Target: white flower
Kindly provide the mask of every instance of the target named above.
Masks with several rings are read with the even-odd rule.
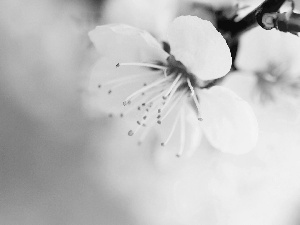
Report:
[[[108,25],[96,27],[89,35],[97,50],[102,56],[94,68],[90,82],[90,90],[93,107],[106,112],[111,116],[116,114],[124,117],[130,114],[136,118],[136,127],[128,132],[130,136],[140,132],[140,143],[152,127],[157,127],[163,136],[162,146],[168,145],[170,140],[179,140],[177,156],[182,155],[184,149],[196,147],[195,141],[201,141],[202,132],[214,147],[224,152],[238,154],[250,151],[256,144],[258,131],[256,119],[250,106],[228,89],[218,86],[207,88],[211,80],[225,76],[231,68],[231,58],[230,51],[224,39],[211,23],[194,16],[183,16],[176,18],[167,31],[167,36],[171,51],[169,53],[163,50],[158,42],[147,32],[125,25]]]
[[[298,97],[300,96],[300,75],[299,77],[300,69],[299,63],[300,57],[300,42],[298,36],[273,30],[266,31],[258,27],[246,33],[241,39],[240,46],[236,61],[236,65],[239,70],[251,72],[256,76],[253,78],[257,84],[255,92],[263,102],[270,100],[276,101],[280,99],[287,101],[295,102],[294,105],[299,105]]]

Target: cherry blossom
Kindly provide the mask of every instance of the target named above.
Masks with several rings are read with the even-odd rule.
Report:
[[[168,41],[164,50],[156,39],[145,31],[124,24],[115,24],[99,26],[89,33],[90,38],[97,50],[101,56],[93,70],[89,85],[90,97],[90,106],[93,111],[105,112],[110,116],[119,116],[125,119],[132,118],[136,120],[133,128],[127,132],[129,136],[138,136],[140,145],[149,132],[155,128],[162,136],[161,146],[166,146],[175,141],[180,143],[176,144],[177,156],[181,156],[186,149],[196,148],[201,140],[202,134],[208,139],[212,146],[224,152],[236,154],[241,154],[249,151],[255,146],[258,136],[258,127],[256,119],[250,106],[230,90],[220,86],[213,86],[213,81],[226,75],[230,70],[232,61],[230,51],[225,40],[210,22],[194,16],[182,16],[175,19],[167,30],[166,35]]]
[[[300,75],[299,77],[300,68],[298,63],[300,58],[300,45],[299,38],[295,35],[287,33],[283,33],[276,30],[267,31],[258,27],[245,34],[241,39],[236,65],[238,69],[253,76],[251,81],[247,78],[243,78],[248,85],[255,83],[255,90],[253,96],[258,96],[260,100],[264,103],[278,102],[280,99],[284,101],[298,106],[299,104],[298,96],[300,95]],[[247,76],[240,73],[239,76]]]

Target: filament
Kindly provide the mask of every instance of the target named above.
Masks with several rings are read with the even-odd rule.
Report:
[[[135,79],[136,80],[145,79],[144,74],[145,76],[148,75],[159,75],[159,73],[154,72],[156,71],[152,71],[148,73],[146,73],[132,74],[131,76],[127,76],[122,78],[114,79],[99,85],[99,87],[105,86],[113,84],[118,83],[129,80],[133,81],[131,80]],[[141,75],[142,74],[144,75]]]
[[[178,113],[175,120],[170,132],[166,140],[160,144],[162,145],[160,146],[164,146],[167,145],[167,144],[170,140],[174,132],[180,116],[180,113]]]
[[[160,99],[163,95],[164,97],[164,93],[165,94],[163,89],[161,90],[159,90],[157,94],[156,92],[156,95],[155,95],[150,99],[146,102],[146,105],[151,104],[149,103],[156,101],[154,100]]]
[[[182,83],[183,82],[178,82],[172,90],[163,106],[159,111],[162,112],[168,105],[172,98],[174,94],[178,88]]]
[[[127,97],[124,102],[125,102],[125,105],[127,101],[128,102],[133,96],[134,98],[134,96],[146,91],[151,88],[160,84],[170,79],[170,77],[166,77],[168,78],[160,78],[149,85],[142,88],[136,91]]]
[[[168,110],[165,114],[161,119],[160,121],[163,121],[175,107],[180,101],[182,97],[186,94],[186,92],[182,92],[174,101],[172,105],[170,106]]]
[[[201,116],[200,109],[200,104],[198,100],[196,94],[195,96],[195,92],[193,86],[192,86],[189,78],[187,78],[187,82],[189,87],[191,91],[191,95],[195,104],[197,108],[198,113],[198,117],[197,115],[199,121],[202,121],[203,120]]]
[[[180,144],[180,147],[179,151],[176,156],[178,157],[182,156],[184,150],[185,144],[185,137],[186,139],[185,134],[186,136],[185,130],[186,126],[185,128],[185,112],[183,107],[182,110],[180,114],[181,126]]]
[[[117,67],[124,66],[139,66],[153,68],[164,70],[168,69],[166,68],[168,67],[153,64],[147,63],[138,63],[132,62],[134,63],[119,63],[115,66]]]
[[[179,80],[181,78],[182,74],[179,74],[173,82],[172,84],[165,95],[166,98],[169,94],[170,94],[172,90],[175,86]]]

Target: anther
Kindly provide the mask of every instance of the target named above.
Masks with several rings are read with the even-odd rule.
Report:
[[[156,122],[159,124],[161,124],[161,121],[159,120]]]
[[[139,121],[136,122],[138,123],[136,124],[141,125],[141,122]]]
[[[111,118],[113,115],[111,112],[108,116]]]
[[[201,118],[198,118],[199,121],[203,121],[203,118],[199,117]]]
[[[98,88],[101,88],[101,85],[99,83]]]
[[[143,86],[147,86],[147,83],[144,83]]]
[[[176,153],[176,157],[179,158],[182,156],[178,154],[177,155]]]
[[[126,106],[127,104],[127,102],[125,101],[123,101],[123,105]]]
[[[120,63],[118,63],[117,65],[116,63],[116,68],[120,67]]]
[[[109,89],[108,94],[111,94],[112,90],[110,90]]]
[[[162,141],[161,146],[164,147],[165,145],[164,141],[163,143]]]
[[[131,130],[129,130],[128,133],[129,136],[133,136],[134,132]]]
[[[122,113],[121,112],[120,117],[123,117],[125,115]]]
[[[143,119],[146,120],[147,116],[144,116]]]

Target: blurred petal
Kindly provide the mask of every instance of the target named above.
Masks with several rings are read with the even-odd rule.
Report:
[[[130,62],[134,61],[137,62],[159,60],[164,60],[169,56],[161,47],[157,40],[147,32],[127,25],[119,24],[112,24],[110,25],[98,26],[93,30],[89,32],[89,36],[91,40],[100,54],[106,56],[114,56],[120,62]]]
[[[203,80],[212,80],[226,75],[230,70],[232,62],[230,51],[228,46],[225,40],[222,36],[209,21],[203,20],[194,16],[182,16],[177,18],[176,18],[169,28],[167,32],[168,39],[171,47],[171,52],[177,60],[181,61],[187,68],[199,78]]]
[[[236,65],[239,69],[253,71],[265,71],[270,64],[271,63],[277,64],[279,65],[283,64],[287,64],[289,68],[290,73],[295,74],[293,73],[299,74],[300,69],[299,65],[300,55],[300,44],[299,37],[291,34],[287,33],[280,32],[276,30],[265,30],[259,27],[258,27],[245,33],[241,38],[240,44],[236,61],[235,60]]]
[[[275,101],[261,102],[262,95],[261,90],[258,89],[257,84],[257,77],[248,73],[238,71],[231,73],[226,78],[222,84],[223,86],[232,90],[248,102],[251,106],[254,111],[258,121],[261,132],[278,132],[282,133],[284,129],[288,129],[285,132],[297,126],[297,120],[300,114],[299,102],[293,101],[285,94],[280,91],[274,93]]]
[[[118,114],[118,115],[126,110],[126,107],[124,107],[123,102],[126,98],[128,96],[139,89],[143,87],[144,84],[155,80],[161,76],[161,72],[154,71],[149,69],[145,69],[140,67],[131,67],[125,66],[116,68],[115,59],[109,57],[105,57],[100,59],[96,64],[93,69],[89,82],[89,87],[87,101],[88,101],[87,105],[88,109],[92,114],[96,114],[100,112],[112,113],[113,114]]]
[[[246,153],[253,149],[256,144],[258,137],[258,126],[256,118],[249,104],[240,98],[233,92],[223,87],[215,86],[208,90],[205,90],[199,93],[203,119],[202,124],[203,132],[213,146],[221,151],[234,154],[241,154]]]

